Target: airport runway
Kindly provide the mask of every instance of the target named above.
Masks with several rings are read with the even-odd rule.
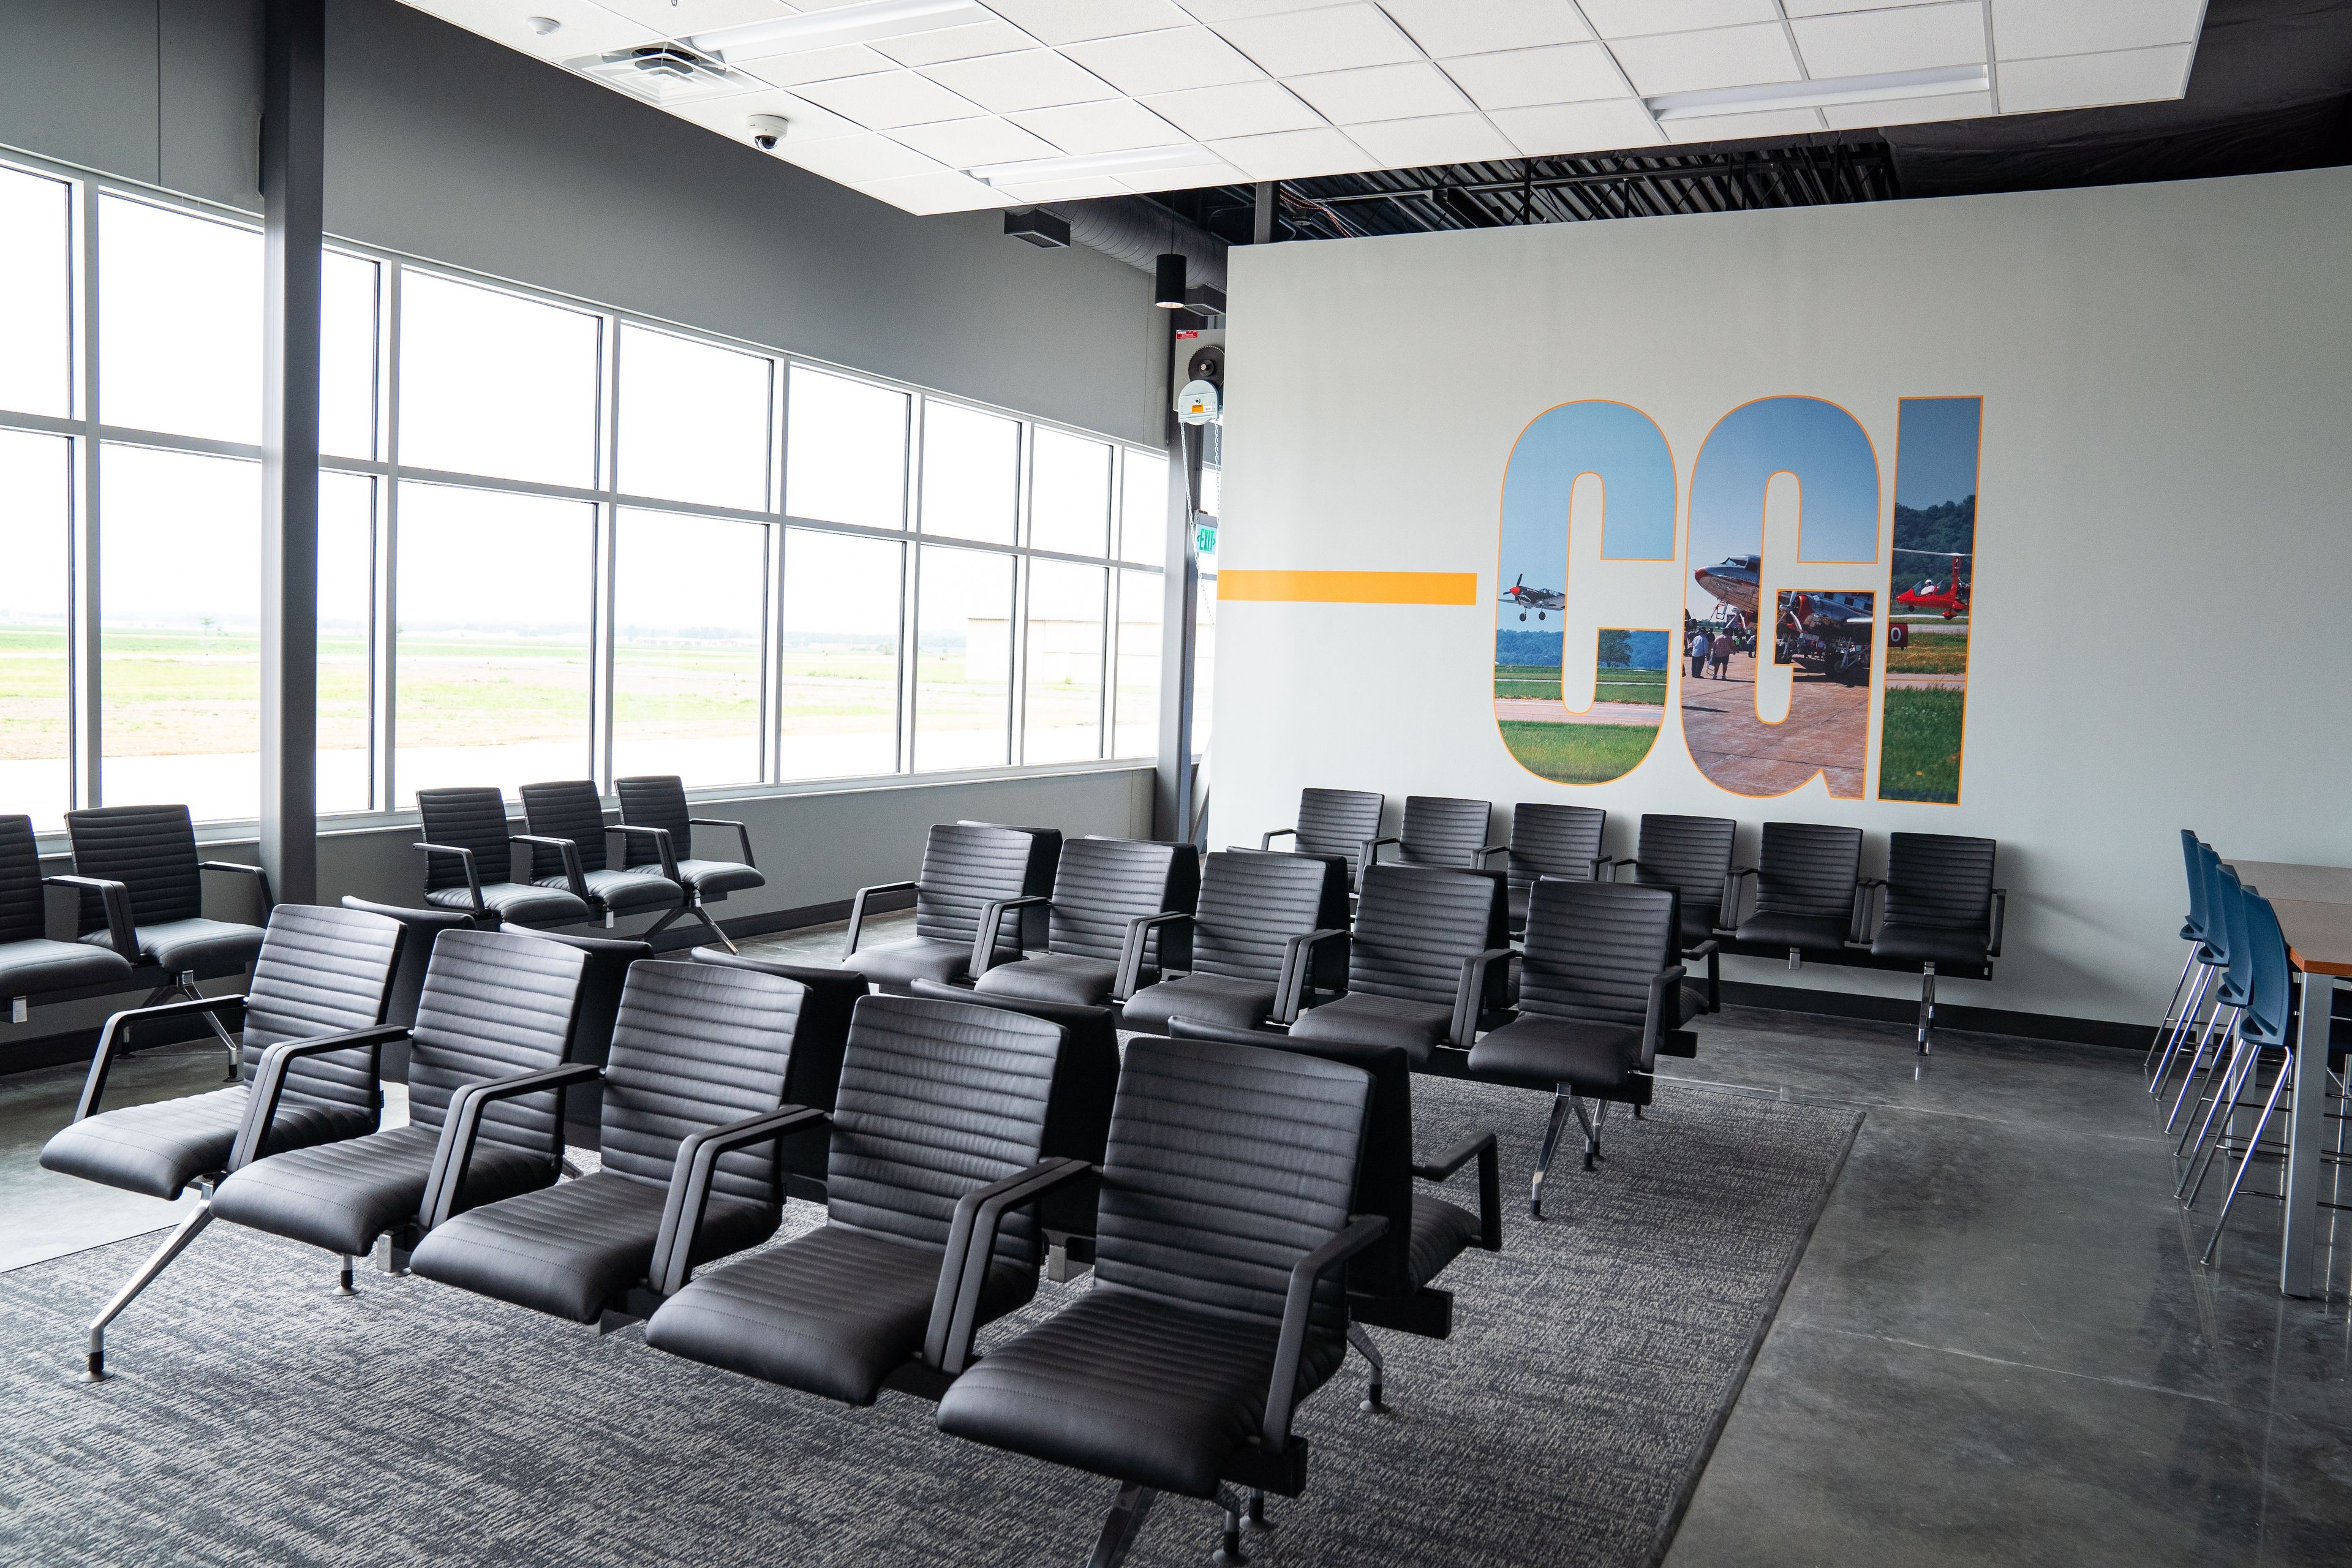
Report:
[[[1496,719],[1519,721],[1574,724],[1609,724],[1654,728],[1661,725],[1665,712],[1663,704],[1595,702],[1588,711],[1580,714],[1568,711],[1560,701],[1548,699],[1496,698],[1495,703]]]
[[[1801,674],[1794,678],[1788,716],[1779,724],[1766,724],[1755,715],[1755,657],[1735,653],[1726,680],[1683,680],[1680,710],[1685,741],[1694,762],[1713,783],[1739,794],[1760,798],[1796,790],[1819,770],[1832,797],[1861,798],[1864,790],[1870,689]]]
[[[1941,689],[1962,690],[1966,689],[1966,678],[1963,674],[1908,673],[1889,673],[1884,679],[1888,689]]]

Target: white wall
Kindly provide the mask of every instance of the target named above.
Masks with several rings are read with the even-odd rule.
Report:
[[[2112,1021],[2154,1019],[2179,967],[2182,826],[2234,857],[2352,864],[2344,565],[2352,495],[2352,169],[2204,182],[1243,248],[1233,253],[1223,568],[1478,572],[1476,608],[1229,602],[1220,606],[1216,838],[1239,843],[1291,820],[1299,787],[1316,784],[1603,805],[1622,854],[1643,810],[1731,815],[1748,826],[1773,818],[1862,825],[1874,868],[1890,828],[1994,836],[2011,897],[2007,953],[1991,985],[1948,984],[1946,1002]],[[1672,713],[1649,759],[1615,784],[1567,787],[1528,774],[1504,751],[1490,709],[1499,482],[1514,439],[1535,415],[1571,399],[1622,399],[1658,421],[1676,458],[1685,549],[1691,461],[1714,421],[1748,399],[1787,393],[1836,401],[1860,418],[1879,452],[1884,593],[1898,397],[1982,394],[1985,402],[1963,803],[1957,806],[1830,800],[1819,781],[1782,799],[1746,800],[1712,785],[1692,766]],[[1909,994],[1901,978],[1811,967],[1802,984]],[[1671,625],[1680,586],[1604,625]],[[1727,973],[1764,983],[1790,980],[1782,966],[1744,962]]]

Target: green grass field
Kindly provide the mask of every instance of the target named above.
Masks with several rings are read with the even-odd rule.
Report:
[[[1890,689],[1885,691],[1879,787],[1880,798],[1955,804],[1958,799],[1965,692],[1936,689]]]
[[[1601,668],[1598,673],[1595,701],[1660,704],[1664,701],[1665,673],[1664,669]],[[1561,673],[1553,667],[1496,666],[1495,690],[1496,697],[1559,700]]]
[[[1591,724],[1553,724],[1501,720],[1498,726],[1508,751],[1523,765],[1544,778],[1564,783],[1591,784],[1609,782],[1629,773],[1648,753],[1657,735],[1657,726]]]
[[[1953,632],[1923,631],[1915,626],[1906,647],[1886,648],[1886,669],[1891,673],[1963,674],[1967,668],[1969,635],[1965,629]]]

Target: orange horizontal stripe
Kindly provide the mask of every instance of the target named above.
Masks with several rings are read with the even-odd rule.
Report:
[[[1475,605],[1478,601],[1478,576],[1475,573],[1246,570],[1226,569],[1218,575],[1219,600],[1440,605]]]

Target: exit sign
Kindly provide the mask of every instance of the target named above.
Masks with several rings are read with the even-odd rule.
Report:
[[[1195,530],[1195,552],[1200,555],[1213,555],[1216,552],[1218,530],[1214,524],[1199,524]]]

